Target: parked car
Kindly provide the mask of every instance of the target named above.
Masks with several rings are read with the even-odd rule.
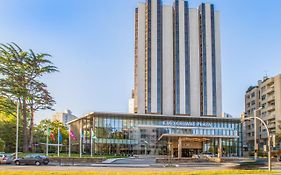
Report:
[[[281,162],[281,155],[277,155],[277,161],[280,162]]]
[[[11,164],[13,161],[13,156],[5,153],[0,153],[0,164]]]
[[[21,164],[28,165],[35,165],[39,166],[43,164],[44,165],[48,165],[49,161],[48,157],[36,154],[29,154],[22,158],[15,159],[14,161],[16,165],[23,165]]]
[[[210,157],[214,157],[214,154],[209,152],[203,152],[202,155],[204,157],[208,157],[206,158]]]
[[[193,157],[191,158],[198,159],[200,158],[200,155],[195,154],[191,156]]]

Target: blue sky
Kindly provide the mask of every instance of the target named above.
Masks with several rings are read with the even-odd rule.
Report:
[[[63,111],[70,108],[76,116],[81,116],[89,112],[94,111],[127,112],[128,108],[128,102],[133,86],[134,44],[134,9],[138,3],[144,0],[32,0],[2,0],[0,8],[1,13],[0,43],[16,42],[25,49],[33,48],[36,52],[46,52],[52,55],[52,60],[59,69],[59,73],[48,75],[44,79],[57,102],[55,107],[56,111]],[[281,63],[280,55],[281,47],[281,13],[280,9],[281,1],[271,0],[210,0],[206,2],[215,3],[215,9],[221,12],[222,75],[223,97],[223,111],[238,117],[243,110],[244,100],[244,92],[249,86],[254,84],[265,75],[273,76],[280,73]],[[43,111],[36,114],[37,121],[51,116],[54,112],[50,111]],[[200,3],[207,1],[189,0],[190,7],[197,7]],[[163,0],[169,5],[173,0]]]

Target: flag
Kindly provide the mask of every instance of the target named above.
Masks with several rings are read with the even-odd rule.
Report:
[[[48,129],[48,136],[52,139],[50,140],[55,141],[55,137],[53,133],[52,133],[50,129]]]
[[[97,139],[96,135],[95,135],[93,130],[91,130],[92,132],[92,139]]]
[[[72,140],[77,141],[77,137],[75,136],[74,132],[70,130],[69,133],[70,136]]]
[[[84,131],[81,131],[81,140],[84,140]]]
[[[60,141],[61,143],[63,138],[61,133],[59,129],[58,131],[59,143]]]

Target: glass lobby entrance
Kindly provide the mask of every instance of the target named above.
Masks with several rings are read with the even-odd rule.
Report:
[[[206,138],[183,136],[178,136],[174,135],[168,136],[166,134],[166,138],[168,141],[168,148],[171,155],[172,153],[172,157],[179,157],[177,158],[186,157],[190,157],[198,155],[200,156],[202,155],[207,156],[205,155],[212,156],[223,156],[225,157],[238,156],[238,149],[236,139],[226,138]]]

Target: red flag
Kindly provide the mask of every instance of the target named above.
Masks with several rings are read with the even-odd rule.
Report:
[[[50,136],[53,142],[54,140],[55,142],[55,137],[53,133],[51,132],[50,131]]]

